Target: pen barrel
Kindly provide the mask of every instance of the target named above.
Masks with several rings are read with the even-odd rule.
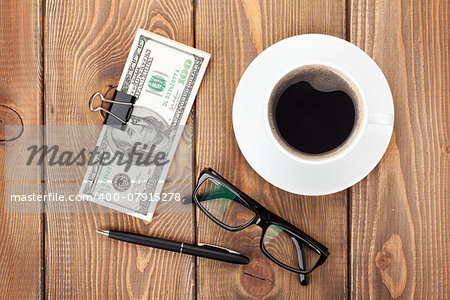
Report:
[[[181,253],[206,258],[237,264],[248,264],[250,260],[246,257],[238,254],[232,253],[226,250],[182,243],[174,241],[151,237],[127,232],[123,232],[110,230],[107,237],[126,242],[145,246],[167,250]]]
[[[162,249],[176,252],[180,252],[181,246],[182,243],[179,242],[162,239],[125,232],[113,231],[109,231],[109,237],[115,239],[130,243]]]
[[[183,245],[182,253],[188,254],[196,256],[201,257],[212,259],[225,262],[237,264],[249,264],[249,259],[245,256],[239,254],[231,253],[225,250],[219,249],[215,249],[199,246],[187,244]]]

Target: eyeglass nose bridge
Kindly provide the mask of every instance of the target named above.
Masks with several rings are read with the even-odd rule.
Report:
[[[256,225],[257,225],[263,229],[263,233],[265,231],[270,224],[271,220],[272,220],[270,212],[263,208],[258,212],[258,213],[254,222],[252,223]]]
[[[259,212],[258,213],[258,217],[259,221],[258,223],[262,222],[266,222],[266,223],[271,221],[272,219],[272,213],[270,212],[265,208],[261,206],[259,207],[258,208]]]

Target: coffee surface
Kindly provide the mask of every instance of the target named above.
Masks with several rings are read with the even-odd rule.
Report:
[[[351,97],[346,93],[340,90],[327,92],[316,90],[312,85],[305,81],[300,81],[289,86],[281,95],[276,105],[275,112],[275,121],[279,133],[284,140],[291,146],[301,152],[309,154],[320,154],[328,152],[338,147],[343,144],[352,132],[355,121],[355,108]]]

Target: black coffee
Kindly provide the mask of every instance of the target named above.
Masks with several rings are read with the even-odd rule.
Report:
[[[301,81],[291,85],[284,90],[279,98],[275,108],[275,120],[277,130],[282,138],[291,146],[301,152],[308,154],[320,154],[328,152],[338,147],[345,142],[351,133],[355,123],[355,108],[351,97],[343,91],[338,90],[329,92],[323,92],[315,89],[307,81]]]

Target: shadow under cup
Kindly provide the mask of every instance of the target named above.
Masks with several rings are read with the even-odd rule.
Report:
[[[335,157],[344,152],[356,139],[362,127],[364,118],[363,100],[360,92],[353,82],[341,72],[329,66],[316,64],[303,66],[289,72],[280,79],[272,90],[268,104],[268,119],[270,129],[277,143],[289,153],[299,158],[312,161],[318,161]]]

